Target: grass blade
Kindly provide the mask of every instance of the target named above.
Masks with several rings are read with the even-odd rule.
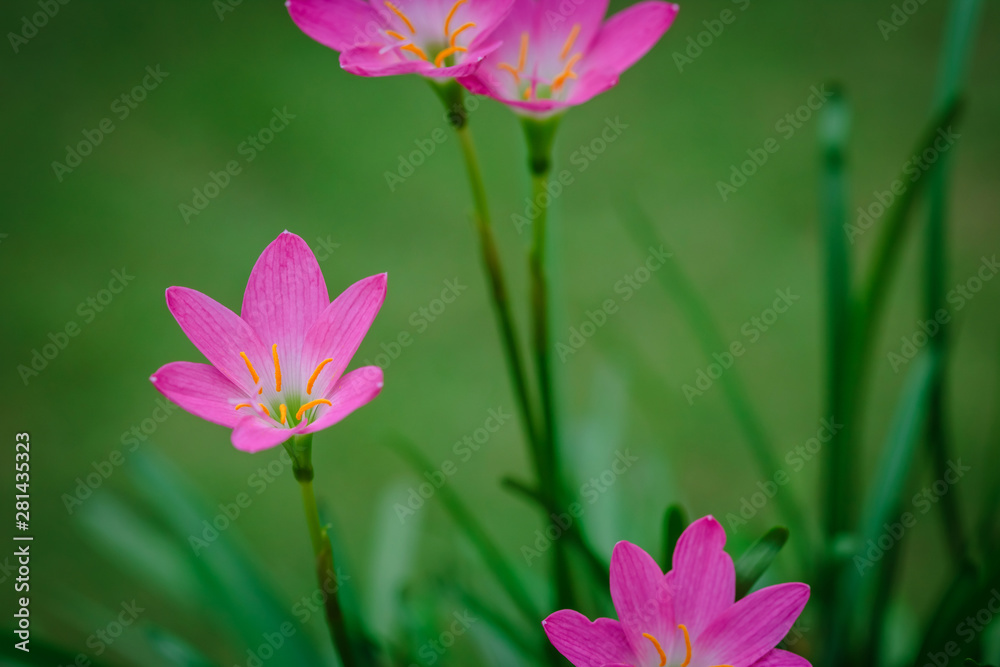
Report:
[[[664,515],[663,522],[663,558],[661,565],[665,571],[669,571],[672,567],[672,560],[676,545],[681,535],[688,524],[686,513],[679,504],[675,504],[668,507]]]
[[[746,596],[771,564],[788,540],[789,532],[787,528],[781,527],[774,527],[747,549],[735,563],[736,577],[736,599],[738,600]]]

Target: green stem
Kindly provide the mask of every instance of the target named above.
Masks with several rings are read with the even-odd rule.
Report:
[[[325,596],[325,614],[333,642],[341,661],[343,667],[357,667],[339,595],[339,583],[331,545],[326,531],[321,525],[317,503],[313,485],[314,472],[311,459],[312,435],[295,436],[293,441],[284,445],[293,459],[293,473],[299,483],[306,520],[314,555],[314,565],[320,587]]]

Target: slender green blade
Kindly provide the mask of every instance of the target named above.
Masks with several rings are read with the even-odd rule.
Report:
[[[680,504],[673,504],[667,508],[664,515],[662,535],[663,541],[663,559],[661,565],[665,571],[672,569],[673,555],[678,541],[681,535],[688,524],[686,512]]]
[[[748,548],[735,563],[736,577],[736,600],[740,599],[746,596],[775,559],[789,538],[789,532],[787,528],[781,527],[774,527]]]

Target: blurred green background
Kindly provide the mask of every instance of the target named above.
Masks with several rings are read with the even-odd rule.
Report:
[[[147,377],[169,360],[202,360],[164,307],[163,292],[171,284],[196,288],[237,310],[251,266],[265,245],[286,228],[304,237],[320,255],[331,294],[372,273],[389,272],[389,298],[354,363],[370,362],[403,331],[414,341],[385,367],[386,388],[378,400],[315,439],[316,490],[339,530],[358,595],[371,591],[382,574],[372,556],[387,509],[420,481],[383,443],[404,433],[435,463],[456,459],[452,445],[484,424],[490,408],[515,412],[469,219],[470,200],[456,142],[426,84],[416,77],[362,79],[340,71],[336,54],[299,33],[280,2],[244,1],[221,14],[213,2],[68,2],[26,43],[3,51],[0,275],[3,285],[1,413],[8,442],[18,430],[32,433],[35,631],[73,651],[87,651],[86,636],[112,619],[123,599],[141,598],[149,609],[143,620],[167,626],[222,664],[242,663],[194,613],[96,550],[77,512],[68,513],[63,497],[117,449],[126,457],[101,488],[127,494],[132,463],[123,435],[153,417],[159,397]],[[633,196],[650,216],[709,305],[726,340],[745,340],[740,327],[771,305],[777,288],[802,296],[736,363],[781,457],[816,434],[822,414],[823,309],[818,228],[819,151],[815,116],[787,139],[774,126],[808,99],[811,87],[838,80],[853,108],[850,157],[852,217],[898,177],[931,107],[946,2],[930,0],[885,40],[877,24],[892,14],[891,2],[683,2],[678,19],[659,45],[608,93],[566,115],[557,141],[557,169],[570,168],[576,180],[556,202],[559,341],[607,298],[618,299],[622,309],[560,368],[568,449],[576,452],[578,484],[608,468],[617,450],[628,449],[640,462],[592,507],[592,537],[605,555],[619,538],[655,548],[664,505],[682,501],[693,515],[736,513],[762,480],[718,386],[689,404],[682,391],[709,362],[668,294],[653,280],[624,303],[614,285],[646,258],[619,222],[618,201]],[[987,2],[969,76],[967,107],[954,153],[949,252],[953,282],[964,281],[1000,248],[1000,151],[999,11]],[[999,284],[988,283],[957,317],[949,399],[956,454],[973,470],[956,489],[966,506],[979,508],[998,481],[987,452],[997,447]],[[465,463],[450,483],[487,522],[491,533],[541,591],[544,566],[527,567],[518,554],[540,525],[536,511],[498,486],[501,475],[529,476],[518,424],[512,419]],[[519,125],[507,109],[485,100],[471,116],[513,291],[526,303],[524,253],[529,235],[518,235],[510,214],[523,212],[528,189]],[[277,458],[280,449],[249,456],[230,447],[228,432],[176,409],[139,447],[158,449],[214,503],[232,502],[254,472]],[[298,494],[288,469],[235,522],[287,606],[315,588]],[[918,245],[913,242],[893,291],[869,399],[865,461],[872,463],[902,380],[885,359],[915,327],[919,314]],[[488,591],[480,566],[433,499],[414,520],[422,523],[412,566],[425,577],[459,576]],[[937,592],[933,566],[943,553],[938,515],[932,512],[908,536],[900,633]],[[725,203],[715,185],[769,137],[779,137],[780,150]],[[178,209],[232,159],[243,169],[189,224]],[[24,383],[17,370],[72,320],[82,329],[44,370]],[[73,171],[57,178],[52,165],[107,117],[115,127]],[[440,127],[448,138],[392,191],[384,175]],[[680,72],[674,57],[727,8],[737,18]],[[609,117],[628,126],[582,173],[569,156],[598,136]],[[295,117],[250,163],[238,147],[268,124],[276,107]],[[114,101],[142,82],[147,66],[168,73],[124,119]],[[123,268],[134,280],[91,318],[81,306]],[[3,32],[19,32],[38,4],[19,0],[0,7]],[[813,462],[791,479],[814,519],[819,466]],[[433,321],[418,322],[448,281],[469,287]],[[730,539],[742,545],[778,521],[770,503]],[[853,247],[866,258],[876,235],[870,232]],[[788,552],[778,561],[787,576],[795,573]],[[461,665],[470,645],[445,658]],[[307,629],[324,641],[318,616]],[[68,619],[91,618],[91,630]],[[932,481],[922,463],[920,483]]]

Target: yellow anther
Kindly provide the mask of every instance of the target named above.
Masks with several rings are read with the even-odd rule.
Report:
[[[647,633],[643,633],[642,636],[652,642],[655,648],[659,655],[660,659],[660,667],[664,667],[666,664],[666,655],[660,644],[655,637]]]
[[[258,395],[261,395],[263,390],[263,387],[259,387],[258,390]]]
[[[253,406],[249,403],[242,403],[235,406],[235,410],[238,410],[245,407],[251,407]]]
[[[517,72],[522,72],[525,67],[529,43],[529,32],[523,32],[521,38],[518,64],[517,68]]]
[[[402,50],[411,52],[418,56],[421,60],[427,61],[429,60],[427,56],[422,49],[412,43],[407,45],[399,48]]]
[[[389,1],[385,1],[384,4],[387,8],[398,16],[406,25],[412,34],[416,34],[416,30],[412,23],[402,11]]]
[[[572,48],[573,45],[579,34],[581,28],[581,24],[575,24],[572,29],[570,35],[565,43],[560,55],[560,59],[565,59]]]
[[[684,636],[686,652],[686,656],[684,660],[681,664],[681,667],[686,667],[690,663],[691,657],[691,645],[690,638],[688,630],[684,624],[681,624],[677,627],[683,632]]]
[[[458,9],[461,5],[466,3],[468,0],[458,0],[452,7],[447,16],[445,20],[444,27],[444,32],[446,38],[450,36],[450,23]]]
[[[534,85],[532,84],[524,91],[523,96],[523,100],[530,100],[534,92]]]
[[[316,399],[305,404],[300,407],[296,414],[296,419],[301,420],[304,413],[308,410],[321,404],[324,404],[328,406],[332,406],[331,400],[323,399]]]
[[[564,85],[567,79],[574,79],[578,77],[572,69],[575,64],[582,58],[582,54],[577,53],[567,63],[562,73],[559,74],[554,80],[551,87],[554,92]]]
[[[456,40],[460,33],[467,29],[476,27],[475,23],[470,22],[464,24],[454,31],[451,35],[449,44],[453,47],[456,46]]]
[[[279,405],[280,415],[280,423],[285,425],[287,418],[287,406],[283,403]]]
[[[434,65],[437,67],[441,67],[447,57],[458,52],[465,52],[468,50],[464,47],[458,46],[451,46],[438,53],[434,61]]]
[[[276,393],[281,391],[282,378],[277,348],[277,344],[272,345],[272,352],[275,370]]]
[[[252,376],[253,380],[255,384],[259,381],[259,377],[253,366],[250,361],[245,352],[240,352],[240,356],[242,357],[245,362],[248,369]]]
[[[262,403],[258,403],[259,407],[263,410],[265,414],[269,417],[271,416],[268,408]]]
[[[496,66],[500,69],[508,72],[514,76],[516,82],[519,83],[520,81],[520,76],[517,70],[512,66],[506,63],[500,63]]]
[[[332,358],[328,358],[322,361],[321,361],[310,377],[307,383],[307,394],[311,394],[313,386],[319,375],[325,366],[334,360]]]
[[[404,41],[407,39],[403,35],[396,31],[392,30],[385,30],[386,34],[390,36],[395,38],[400,41]]]

